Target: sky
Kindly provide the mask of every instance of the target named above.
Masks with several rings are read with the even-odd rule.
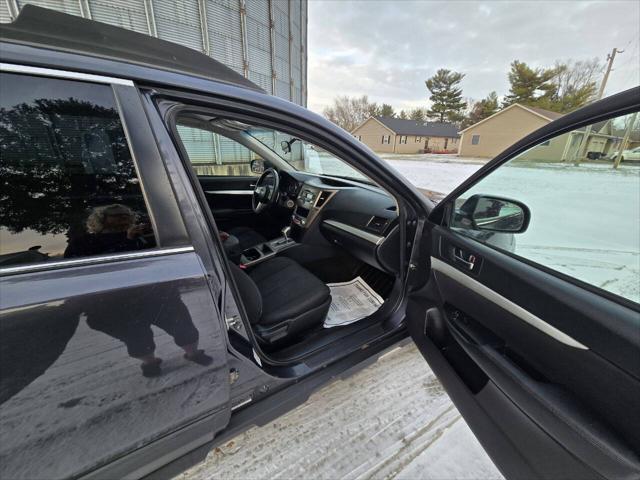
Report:
[[[441,67],[465,73],[462,83],[463,96],[478,100],[494,90],[502,97],[509,91],[507,75],[510,63],[516,59],[537,67],[551,67],[556,60],[586,60],[598,57],[604,66],[607,55],[615,46],[625,52],[617,55],[605,92],[605,97],[640,84],[640,0],[616,1],[450,1],[446,2],[398,0],[309,0],[308,23],[308,107],[319,113],[338,95],[360,96],[367,95],[371,101],[391,104],[396,110],[427,106],[428,92],[424,82]]]

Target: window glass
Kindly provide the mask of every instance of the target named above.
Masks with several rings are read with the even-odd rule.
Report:
[[[480,136],[481,135],[473,135],[472,138],[472,145],[477,145],[479,144]]]
[[[144,249],[154,247],[156,243],[143,197],[111,88],[105,85],[4,73],[0,77],[0,234],[0,267]]]
[[[343,161],[321,147],[307,142],[287,133],[261,127],[256,127],[228,120],[219,120],[218,127],[233,130],[233,136],[241,135],[245,137],[244,144],[253,145],[259,151],[265,147],[278,158],[297,170],[310,173],[348,178],[371,183],[369,179]],[[228,137],[203,129],[191,126],[190,119],[186,117],[179,120],[177,130],[189,157],[190,161],[198,175],[257,175],[251,172],[250,161],[263,158],[257,152]]]
[[[323,148],[300,139],[287,133],[258,127],[247,128],[246,133],[270,149],[279,157],[297,170],[310,173],[347,178],[372,183],[368,178],[342,160]]]
[[[251,171],[250,164],[252,160],[260,158],[257,154],[241,144],[231,139],[208,130],[182,125],[178,125],[177,129],[190,160],[198,176],[252,176],[259,175]]]
[[[457,199],[452,227],[477,239],[636,302],[640,302],[640,169],[637,161],[625,161],[623,153],[640,144],[640,115],[632,114],[602,122],[557,136],[517,156],[488,175]],[[523,233],[503,233],[477,227],[482,223],[470,221],[467,214],[471,203],[480,197],[508,198],[524,204],[530,211],[530,224]],[[490,225],[515,225],[507,218],[516,219],[508,209],[504,209],[505,218],[490,218]]]

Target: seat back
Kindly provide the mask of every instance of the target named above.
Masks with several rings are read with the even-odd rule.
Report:
[[[262,297],[255,283],[246,272],[245,272],[235,264],[231,264],[231,270],[241,298],[250,322],[253,326],[258,323],[262,315]]]

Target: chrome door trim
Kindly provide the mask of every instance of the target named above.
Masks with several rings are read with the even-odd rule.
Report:
[[[0,71],[10,73],[18,73],[60,78],[84,81],[96,83],[109,84],[115,84],[129,86],[134,86],[134,82],[127,79],[77,72],[38,67],[5,63],[0,63]]]
[[[68,259],[56,261],[2,268],[0,268],[0,276],[22,273],[27,273],[69,267],[93,265],[128,260],[170,255],[191,252],[195,251],[193,246],[185,246],[183,247],[174,247],[153,249],[147,250],[89,257]]]
[[[456,281],[517,317],[533,327],[560,342],[571,347],[584,350],[588,350],[589,348],[553,326],[547,323],[535,315],[516,304],[473,278],[441,260],[431,256],[431,265],[433,269],[443,274]]]
[[[323,223],[344,231],[365,240],[370,242],[376,245],[380,244],[384,239],[384,237],[378,236],[363,230],[341,222],[333,220],[324,220]]]
[[[251,195],[253,194],[253,190],[209,190],[205,192],[206,194],[221,195],[225,194],[226,195]]]

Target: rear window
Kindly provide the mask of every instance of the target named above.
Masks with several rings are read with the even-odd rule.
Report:
[[[111,87],[83,82],[2,73],[0,79],[0,267],[139,250],[155,247],[156,241]]]

